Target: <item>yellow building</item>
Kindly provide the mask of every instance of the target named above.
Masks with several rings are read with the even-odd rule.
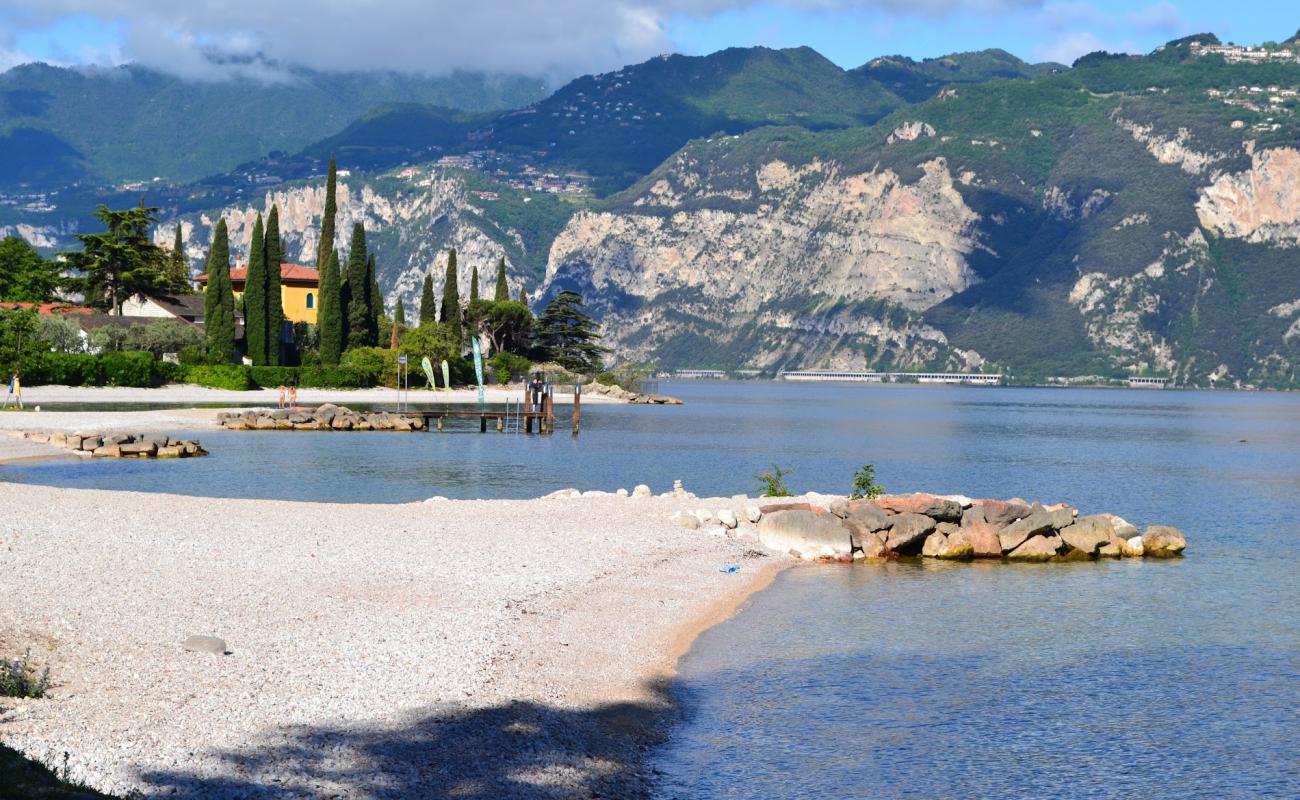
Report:
[[[281,265],[281,300],[285,319],[292,322],[316,323],[319,300],[319,275],[318,270],[300,265],[286,263]],[[236,299],[243,295],[247,271],[247,267],[237,267],[232,269],[230,274],[233,293]],[[207,275],[201,275],[197,280],[206,288]]]

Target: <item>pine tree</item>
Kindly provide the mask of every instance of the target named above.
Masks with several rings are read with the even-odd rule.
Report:
[[[377,281],[377,267],[375,254],[371,253],[368,262],[368,298],[370,302],[370,318],[371,322],[370,329],[371,344],[376,347],[381,343],[378,341],[380,321],[384,313],[383,299]]]
[[[281,283],[281,266],[283,258],[283,248],[279,232],[279,220],[278,205],[273,205],[269,215],[265,236],[266,262],[266,285],[267,365],[278,366],[280,363],[280,340],[284,317]]]
[[[255,365],[267,365],[267,304],[266,253],[263,220],[259,212],[253,230],[242,298],[244,307],[246,353]]]
[[[336,162],[333,155],[330,160],[327,182],[325,203],[318,242],[317,269],[322,272],[335,251],[334,242],[337,211],[336,196],[337,174]]]
[[[190,277],[188,263],[184,253],[181,223],[177,223],[175,230],[175,237],[169,263],[168,278],[172,291],[185,292],[190,288]]]
[[[473,303],[479,299],[479,272],[476,264],[472,269],[469,303]]]
[[[603,371],[602,355],[610,351],[598,344],[600,337],[597,324],[582,310],[584,305],[581,295],[571,291],[561,291],[547,306],[536,324],[536,339],[546,358],[573,372],[592,373]]]
[[[504,257],[499,259],[497,271],[494,298],[494,302],[501,302],[510,300],[509,295]]]
[[[233,360],[235,351],[235,303],[231,289],[228,229],[225,220],[221,218],[215,228],[205,267],[207,278],[204,301],[205,313],[203,326],[208,356],[219,363],[227,363]]]
[[[402,298],[400,296],[397,301],[394,318],[396,325],[404,327],[406,323],[404,306]]]
[[[442,322],[447,325],[450,332],[452,341],[459,347],[463,340],[463,335],[458,288],[457,265],[457,255],[454,247],[449,253],[443,290],[442,311]]]
[[[344,347],[345,339],[344,311],[340,281],[340,266],[337,251],[332,250],[321,275],[321,286],[318,309],[319,351],[322,363],[329,366],[337,365]]]
[[[423,325],[437,320],[437,310],[434,295],[431,273],[425,276],[422,287],[418,316],[418,324]]]
[[[373,321],[369,296],[368,259],[364,227],[359,221],[354,226],[350,243],[347,266],[347,344],[348,348],[368,346],[373,340],[370,334]]]

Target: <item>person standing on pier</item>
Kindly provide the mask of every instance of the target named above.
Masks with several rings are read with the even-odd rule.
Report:
[[[545,386],[542,373],[535,373],[532,381],[529,386],[529,391],[531,392],[532,408],[536,411],[540,411],[543,397],[545,392]]]

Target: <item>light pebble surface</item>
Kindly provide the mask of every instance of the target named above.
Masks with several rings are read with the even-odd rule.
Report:
[[[758,556],[743,541],[680,529],[667,518],[686,507],[743,508],[736,500],[602,497],[564,500],[460,501],[375,505],[229,500],[0,484],[0,597],[0,654],[26,649],[51,665],[55,685],[47,699],[4,702],[0,739],[29,756],[62,767],[65,752],[71,777],[106,791],[154,796],[415,797],[638,797],[647,792],[640,757],[673,714],[664,683],[696,632],[723,617],[790,561]],[[219,656],[182,649],[188,635],[220,636],[232,653]],[[742,564],[737,575],[718,571],[726,563]]]

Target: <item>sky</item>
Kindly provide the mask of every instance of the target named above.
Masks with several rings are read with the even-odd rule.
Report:
[[[283,63],[328,70],[381,69],[434,73],[460,69],[543,75],[558,81],[586,73],[607,71],[666,52],[705,54],[730,46],[811,47],[847,69],[881,55],[899,54],[919,58],[999,46],[1029,61],[1069,62],[1093,50],[1143,53],[1177,36],[1210,30],[1226,41],[1251,43],[1288,38],[1300,25],[1295,0],[913,0],[478,0],[183,0],[0,0],[0,69],[34,60],[63,65],[110,66],[133,61],[194,79],[215,80],[251,75],[269,80],[284,79]]]

